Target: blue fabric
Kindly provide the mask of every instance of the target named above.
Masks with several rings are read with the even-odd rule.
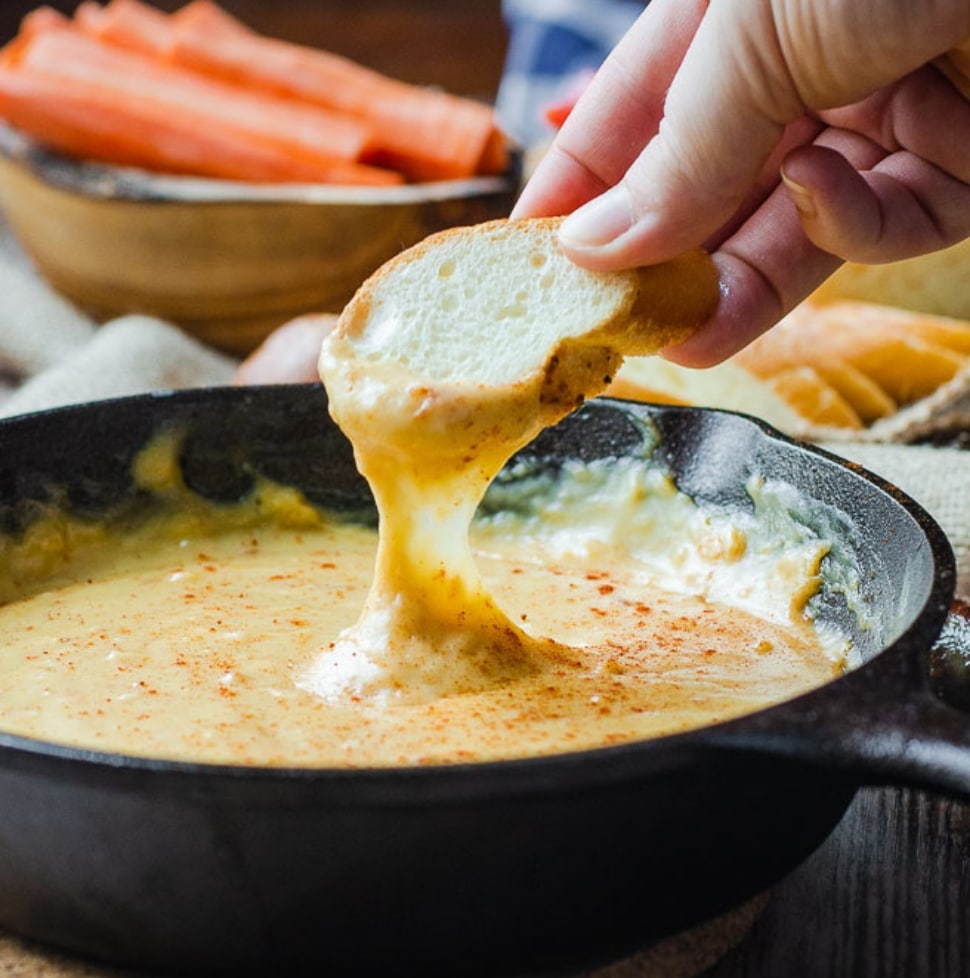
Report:
[[[643,0],[503,0],[503,11],[509,35],[504,71],[497,98],[498,117],[505,131],[521,145],[528,147],[543,143],[553,132],[543,116],[544,108],[566,95],[578,74],[595,70],[644,8]]]
[[[529,72],[534,75],[558,77],[562,75],[564,66],[594,66],[602,60],[603,53],[599,45],[591,38],[582,36],[569,27],[553,23],[536,32],[534,47],[531,52],[532,62],[529,66]]]

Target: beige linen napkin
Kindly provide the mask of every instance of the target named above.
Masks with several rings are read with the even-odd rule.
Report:
[[[0,214],[0,397],[28,377],[43,370],[86,342],[94,335],[95,324],[46,286],[38,277],[17,245]]]
[[[234,360],[206,347],[168,323],[146,316],[125,316],[101,327],[53,290],[40,278],[0,217],[0,375],[5,380],[0,390],[0,415],[9,415],[72,403],[171,388],[217,385],[230,382],[237,365]]]
[[[859,464],[897,486],[915,500],[940,524],[954,549],[958,571],[957,594],[970,600],[970,451],[952,448],[940,448],[925,446],[883,445],[840,442],[823,446],[832,452]]]
[[[114,320],[97,329],[89,339],[76,345],[64,342],[65,355],[28,379],[0,404],[0,417],[58,406],[165,389],[211,386],[230,383],[236,368],[235,361],[204,346],[167,323],[147,316],[131,315]]]

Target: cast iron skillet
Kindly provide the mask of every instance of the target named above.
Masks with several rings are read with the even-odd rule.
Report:
[[[839,545],[855,554],[876,626],[864,631],[838,594],[825,601],[822,614],[850,628],[867,664],[808,695],[730,723],[668,738],[545,759],[436,768],[352,771],[247,769],[149,761],[72,749],[0,735],[0,926],[95,958],[161,972],[433,976],[561,974],[607,961],[740,903],[775,882],[811,852],[837,824],[859,784],[888,782],[926,787],[970,799],[970,739],[966,715],[945,700],[965,703],[967,686],[931,666],[930,650],[947,619],[955,577],[952,553],[939,528],[914,504],[891,487],[818,451],[794,444],[752,420],[723,412],[604,403],[585,407],[526,451],[543,463],[643,452],[651,427],[661,436],[659,452],[688,494],[739,508],[748,504],[742,486],[751,471],[789,481],[807,495],[838,506]],[[205,495],[232,500],[247,492],[255,470],[302,487],[310,497],[328,505],[366,506],[368,496],[346,443],[329,421],[321,389],[300,387],[195,391],[106,402],[18,418],[0,423],[0,523],[7,534],[20,531],[40,500],[53,498],[92,516],[131,502],[129,460],[155,430],[176,422],[189,430],[182,462],[187,481]]]

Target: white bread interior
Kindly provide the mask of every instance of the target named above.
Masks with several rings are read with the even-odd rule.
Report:
[[[716,270],[705,254],[697,253],[658,267],[611,272],[592,272],[579,267],[565,256],[556,242],[560,218],[513,221],[502,220],[448,230],[432,236],[388,262],[363,285],[341,315],[333,340],[353,343],[357,357],[395,361],[413,375],[430,381],[505,386],[547,370],[551,357],[580,348],[607,348],[622,355],[646,355],[686,338],[712,312],[717,300]]]

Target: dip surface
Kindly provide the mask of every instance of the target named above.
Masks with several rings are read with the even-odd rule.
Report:
[[[391,697],[330,700],[313,692],[312,672],[328,659],[324,650],[360,615],[373,575],[377,536],[372,528],[319,513],[284,492],[259,519],[212,513],[202,520],[164,519],[123,533],[88,528],[72,556],[58,521],[38,524],[16,555],[22,591],[1,607],[0,729],[49,741],[160,758],[249,765],[331,767],[393,766],[512,758],[582,749],[686,730],[762,708],[830,680],[843,669],[843,647],[825,642],[804,613],[825,544],[777,538],[764,550],[755,527],[711,519],[661,477],[638,465],[582,468],[554,484],[527,487],[528,505],[475,521],[470,542],[483,582],[505,615],[531,636],[550,637],[571,651],[485,689],[423,701]],[[662,554],[663,565],[651,566],[649,554]],[[744,610],[753,595],[762,606]],[[724,581],[739,585],[734,599]]]
[[[381,534],[315,510],[283,488],[264,486],[247,502],[191,518],[175,435],[147,448],[135,462],[135,484],[168,494],[169,516],[101,533],[49,516],[7,553],[9,599],[0,611],[5,647],[1,652],[0,729],[63,743],[162,758],[263,766],[378,767],[516,758],[587,749],[694,728],[750,712],[826,682],[842,668],[844,648],[829,649],[806,613],[828,544],[796,521],[769,520],[766,533],[746,514],[703,513],[644,457],[611,458],[526,472],[516,487],[506,463],[541,432],[606,387],[625,353],[655,350],[704,320],[718,300],[717,272],[707,256],[693,256],[686,272],[593,274],[579,269],[557,247],[554,223],[496,222],[432,238],[389,263],[359,290],[321,346],[320,367],[332,416],[352,444],[357,467],[369,483]],[[480,505],[490,491],[504,506]]]

